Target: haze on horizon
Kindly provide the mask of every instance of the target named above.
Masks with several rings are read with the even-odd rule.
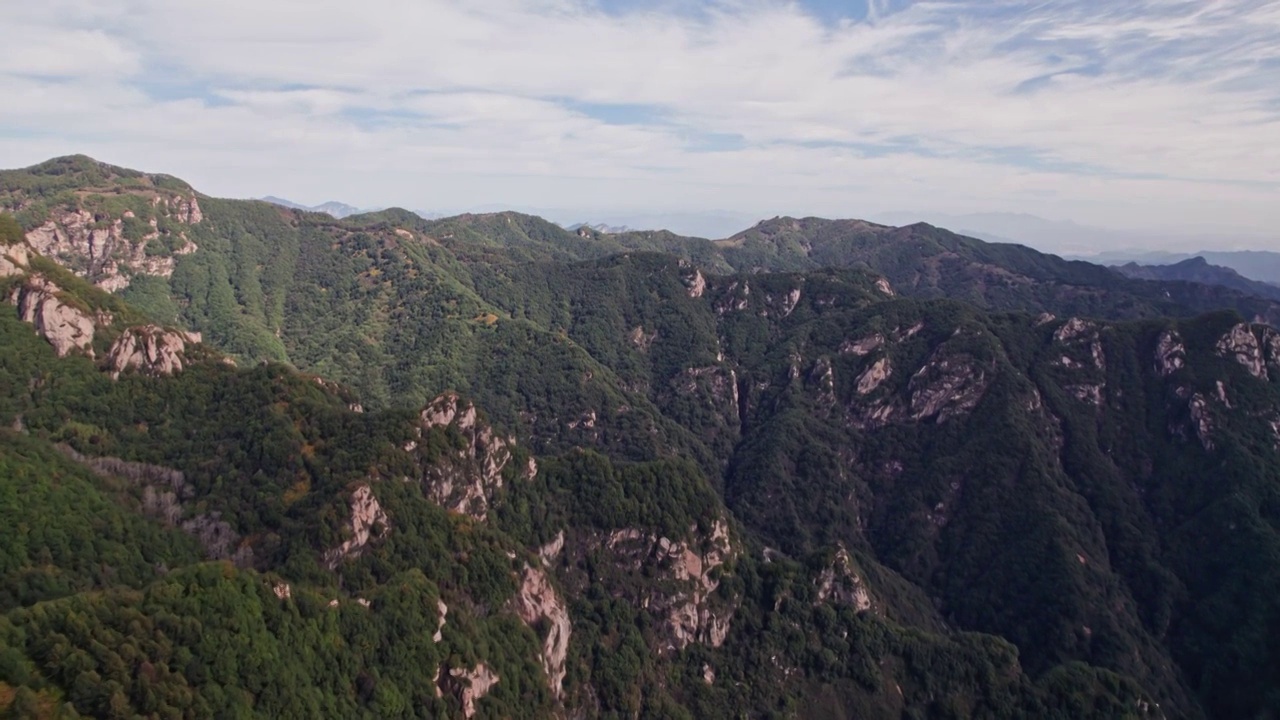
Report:
[[[254,1],[54,0],[8,7],[0,35],[0,167],[17,167],[79,152],[115,164],[178,175],[209,194],[233,197],[281,196],[310,205],[333,199],[365,207],[398,206],[441,213],[480,207],[552,208],[583,221],[621,223],[626,217],[755,219],[772,216],[975,218],[975,214],[1024,213],[1116,230],[1094,241],[1190,251],[1196,242],[1280,250],[1280,3],[1257,0],[1138,0],[1126,3],[1011,0],[868,1],[486,0]]]

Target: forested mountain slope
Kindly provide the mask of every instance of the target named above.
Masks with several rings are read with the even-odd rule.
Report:
[[[43,536],[18,534],[0,636],[0,700],[103,717],[252,711],[264,716],[438,716],[477,715],[607,717],[1252,717],[1280,711],[1280,661],[1269,639],[1280,620],[1280,335],[1262,323],[1277,307],[1265,299],[1199,284],[1130,281],[1109,270],[917,226],[893,229],[859,222],[778,219],[716,243],[651,232],[596,235],[509,213],[429,221],[395,210],[340,220],[256,202],[208,199],[175,180],[68,158],[0,175],[0,203],[18,214],[0,257],[2,310],[0,426],[9,476],[62,482],[17,482],[8,505],[60,517]],[[94,549],[81,552],[86,516],[100,518]]]
[[[240,370],[198,344],[121,369],[93,346],[56,347],[60,326],[42,320],[82,311],[98,335],[120,326],[113,349],[132,334],[126,311],[111,298],[64,275],[28,323],[23,301],[0,311],[2,458],[6,592],[0,612],[0,698],[13,713],[52,717],[208,716],[251,713],[263,717],[543,717],[558,714],[726,717],[747,713],[801,713],[819,701],[856,715],[898,715],[904,707],[953,714],[1072,716],[1078,708],[1136,708],[1148,697],[1138,685],[1098,668],[1065,665],[1038,682],[1021,670],[1015,649],[999,639],[950,629],[921,593],[868,557],[833,547],[791,559],[765,549],[733,519],[698,466],[686,460],[622,463],[585,449],[535,459],[457,395],[443,395],[422,408],[364,412],[343,388],[272,363]],[[42,265],[8,247],[5,294],[49,283]]]

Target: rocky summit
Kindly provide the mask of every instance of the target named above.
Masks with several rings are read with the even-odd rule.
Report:
[[[554,224],[514,212],[426,220],[397,209],[341,217],[265,202],[211,198],[173,177],[117,168],[77,155],[0,175],[0,713],[18,717],[905,718],[1265,718],[1280,714],[1280,336],[1275,296],[1246,283],[1113,270],[918,225],[895,228],[857,220],[773,218],[725,239]]]

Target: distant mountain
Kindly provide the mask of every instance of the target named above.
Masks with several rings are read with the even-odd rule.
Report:
[[[1086,225],[1069,220],[1057,221],[1029,214],[996,212],[957,214],[897,211],[873,214],[869,219],[889,225],[903,225],[922,222],[953,229],[957,232],[991,242],[1015,242],[1066,257],[1111,265],[1133,262],[1144,264],[1171,264],[1201,254],[1211,263],[1235,268],[1247,277],[1253,277],[1243,269],[1203,251],[1191,252],[1210,247],[1229,255],[1239,248],[1268,247],[1276,242],[1273,237],[1229,227],[1196,227],[1165,230],[1118,229]],[[1116,253],[1110,248],[1132,248]],[[1142,248],[1161,248],[1156,251]],[[1280,263],[1276,273],[1280,277]]]
[[[614,228],[624,228],[639,232],[668,232],[676,235],[701,238],[725,238],[760,220],[761,215],[721,210],[691,211],[649,211],[621,208],[558,208],[491,204],[469,207],[459,214],[488,215],[512,212],[544,218],[563,227],[576,229],[584,225],[603,225]],[[595,218],[591,223],[583,222],[583,217]]]
[[[652,231],[666,230],[688,236],[713,239],[727,237],[740,229],[760,220],[761,216],[729,211],[708,210],[700,212],[687,211],[681,212],[651,212],[621,211],[593,214],[607,224],[641,230]]]
[[[1243,276],[1235,270],[1227,267],[1210,264],[1205,258],[1197,256],[1171,265],[1141,265],[1133,262],[1114,268],[1127,277],[1135,279],[1167,281],[1186,281],[1229,288],[1245,293],[1274,300],[1280,300],[1280,286],[1249,279]]]
[[[258,199],[262,201],[288,208],[297,210],[310,211],[310,207],[286,199],[273,196],[265,196]]]
[[[1209,264],[1231,269],[1248,279],[1270,284],[1280,284],[1280,253],[1265,251],[1204,251],[1192,254],[1130,249],[1131,250],[1112,251],[1091,255],[1075,256],[1074,259],[1114,266],[1130,263],[1145,265],[1170,265],[1197,257],[1202,258]]]
[[[593,224],[585,222],[581,222],[565,227],[571,231],[577,231],[585,228],[591,230],[604,234],[616,234],[628,232],[632,232],[632,228],[622,225],[609,225],[605,223],[597,223]]]
[[[315,206],[307,206],[285,199],[272,196],[267,196],[259,199],[266,202],[292,209],[313,212],[321,212],[338,219],[342,219],[354,215],[364,213],[369,211],[336,201],[331,201]]]
[[[1112,241],[1113,231],[1081,225],[1071,221],[1055,221],[1024,213],[982,213],[954,214],[900,211],[874,215],[876,220],[894,225],[904,225],[922,222],[953,228],[958,232],[992,242],[1007,242],[1027,244],[1045,252],[1064,253],[1083,252],[1103,246]]]

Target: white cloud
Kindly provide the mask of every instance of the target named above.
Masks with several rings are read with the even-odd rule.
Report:
[[[99,30],[48,28],[38,35],[23,34],[11,25],[7,30],[0,30],[0,66],[6,74],[27,75],[49,78],[100,78],[126,76],[137,71],[140,66],[139,57],[117,39]]]
[[[49,154],[88,151],[111,161],[181,174],[211,193],[283,195],[429,208],[504,202],[584,207],[725,208],[759,213],[855,214],[902,206],[948,212],[1020,210],[1096,223],[1150,226],[1217,222],[1264,229],[1280,222],[1280,12],[1274,2],[1145,0],[1123,3],[934,0],[894,11],[879,2],[867,22],[823,23],[795,3],[747,0],[709,4],[696,14],[659,8],[607,14],[585,0],[444,0],[292,1],[64,0],[53,6],[22,9],[0,31],[0,88],[10,100],[0,122],[0,165],[34,162]],[[602,119],[611,104],[639,107],[626,124]]]

